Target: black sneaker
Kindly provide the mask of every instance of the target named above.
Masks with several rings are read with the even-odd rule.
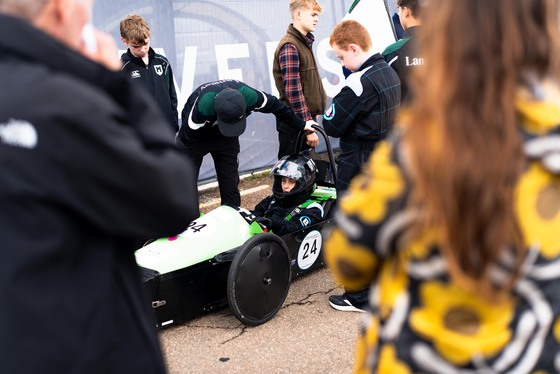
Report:
[[[350,302],[344,294],[340,295],[333,295],[329,296],[329,302],[331,306],[335,309],[342,311],[355,312],[366,312],[366,305],[355,305]]]

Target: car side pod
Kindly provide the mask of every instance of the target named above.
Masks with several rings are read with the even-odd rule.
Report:
[[[270,233],[264,233],[250,238],[243,245],[234,258],[228,274],[227,285],[227,296],[230,307],[237,318],[246,325],[255,326],[265,323],[274,317],[283,304],[287,296],[291,280],[291,268],[289,251],[285,243],[277,235]]]

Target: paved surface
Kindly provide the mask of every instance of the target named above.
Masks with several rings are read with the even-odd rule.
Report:
[[[161,331],[161,339],[170,374],[199,373],[352,373],[355,342],[362,313],[342,312],[332,309],[328,303],[328,296],[342,291],[333,281],[327,269],[322,268],[293,281],[284,305],[273,319],[262,325],[255,327],[244,326],[227,308],[179,325],[168,327]]]

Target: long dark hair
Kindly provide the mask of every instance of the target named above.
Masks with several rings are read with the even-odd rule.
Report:
[[[449,266],[451,276],[461,284],[475,287],[488,296],[510,287],[524,255],[522,238],[513,209],[513,189],[525,165],[515,106],[516,92],[524,76],[530,73],[542,78],[551,76],[558,80],[559,56],[558,0],[430,0],[422,11],[424,28],[419,40],[426,65],[412,77],[413,101],[408,109],[403,128],[405,146],[413,175],[414,187],[411,204],[423,212],[423,219],[416,228],[436,227],[441,229],[441,248]],[[509,285],[491,286],[488,270],[505,247],[513,248],[517,259],[517,269],[512,274]]]

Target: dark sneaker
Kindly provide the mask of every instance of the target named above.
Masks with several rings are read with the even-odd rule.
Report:
[[[366,305],[353,305],[347,298],[344,294],[342,295],[333,295],[329,296],[329,302],[331,306],[335,309],[342,311],[355,312],[366,312]]]

